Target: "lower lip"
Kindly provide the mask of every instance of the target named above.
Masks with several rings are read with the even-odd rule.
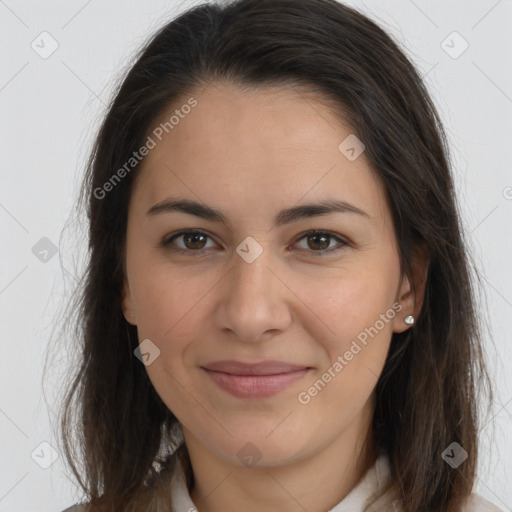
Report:
[[[262,398],[271,396],[278,393],[302,378],[309,372],[308,367],[302,370],[286,373],[270,375],[236,375],[209,370],[202,368],[218,386],[225,391],[237,397],[244,398]]]

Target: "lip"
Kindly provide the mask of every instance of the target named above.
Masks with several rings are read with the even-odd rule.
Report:
[[[265,361],[257,363],[246,363],[230,360],[224,360],[206,364],[200,367],[220,388],[234,396],[242,398],[262,398],[271,396],[280,392],[302,378],[310,371],[311,367],[300,365],[296,365],[280,361]]]

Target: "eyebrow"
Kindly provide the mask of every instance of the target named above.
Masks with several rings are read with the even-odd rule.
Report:
[[[278,227],[298,221],[302,219],[336,213],[352,213],[366,218],[371,221],[374,220],[367,213],[354,205],[342,200],[331,199],[327,199],[317,203],[313,203],[296,206],[281,210],[275,217],[273,223],[273,227]],[[166,213],[179,212],[196,216],[206,220],[223,224],[227,226],[229,222],[227,218],[222,212],[207,205],[188,199],[166,199],[151,207],[147,212],[147,215],[152,216]]]

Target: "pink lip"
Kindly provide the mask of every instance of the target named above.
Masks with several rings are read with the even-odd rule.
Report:
[[[220,388],[235,396],[243,398],[261,398],[273,395],[281,391],[303,377],[309,371],[311,367],[294,365],[278,361],[266,361],[259,363],[251,364],[228,360],[206,364],[201,367]]]

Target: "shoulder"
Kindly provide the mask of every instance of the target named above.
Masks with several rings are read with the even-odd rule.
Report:
[[[469,496],[465,505],[461,512],[504,512],[504,511],[485,499],[478,495],[474,493]]]

